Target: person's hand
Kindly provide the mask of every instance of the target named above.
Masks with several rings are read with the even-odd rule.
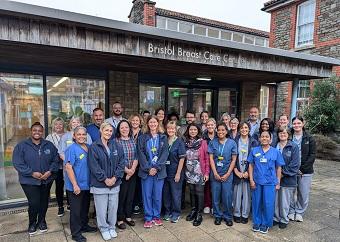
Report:
[[[215,174],[214,172],[214,176],[215,180],[220,181],[221,180],[221,176],[216,172]]]
[[[110,179],[112,184],[111,186],[112,186],[116,183],[117,179],[116,177],[113,177]]]
[[[256,187],[256,185],[254,181],[252,181],[254,180],[250,181],[250,186],[252,190],[253,188],[253,191]]]
[[[237,177],[239,177],[241,180],[243,178],[243,174],[241,172],[237,171],[235,173]]]
[[[41,179],[42,175],[40,172],[33,172],[32,177],[37,179]]]
[[[111,179],[107,178],[106,178],[104,182],[105,182],[106,186],[111,187],[113,185]]]
[[[303,175],[303,174],[299,169],[298,173],[299,175]]]
[[[129,174],[127,175],[126,176],[126,180],[128,181],[131,177]]]
[[[132,174],[132,169],[127,169],[126,174],[130,177],[131,177],[133,173]]]
[[[133,168],[130,169],[131,173],[130,176],[133,176],[136,170]]]
[[[221,177],[221,179],[223,182],[227,180],[229,177],[231,175],[227,173],[225,174]]]
[[[206,182],[209,180],[209,176],[208,175],[204,175],[204,179],[203,177],[205,183]]]
[[[155,168],[151,168],[149,172],[150,177],[151,176],[155,176],[157,173],[157,169]]]
[[[180,174],[176,173],[174,180],[177,184],[178,183],[180,179]]]
[[[248,179],[249,175],[248,172],[244,172],[243,174],[243,178]]]
[[[76,184],[77,185],[73,185],[73,192],[75,195],[79,195],[81,191],[78,185]]]
[[[48,171],[44,173],[40,178],[42,180],[47,180],[51,175],[52,174],[51,171]]]
[[[280,188],[280,183],[278,183],[275,187],[276,190],[278,191]]]

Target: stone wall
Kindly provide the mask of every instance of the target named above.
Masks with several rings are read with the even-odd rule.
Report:
[[[127,72],[113,71],[109,71],[109,99],[110,115],[111,117],[113,103],[118,101],[122,103],[124,110],[124,117],[128,118],[131,114],[138,113],[139,109],[139,92],[138,73]]]
[[[291,26],[291,22],[286,20],[290,20],[291,16],[291,12],[289,7],[281,9],[276,12],[275,13],[275,18],[272,19],[272,23],[270,37],[271,35],[270,42],[270,47],[288,50],[290,46],[290,41],[291,37],[290,34]]]
[[[240,103],[241,119],[239,120],[246,120],[248,117],[250,108],[253,106],[259,107],[260,101],[260,93],[261,85],[255,82],[243,82],[241,85],[241,105]]]
[[[132,8],[129,17],[129,22],[139,24],[151,26],[155,26],[155,11],[156,13],[155,6],[155,2],[148,0],[134,0]]]

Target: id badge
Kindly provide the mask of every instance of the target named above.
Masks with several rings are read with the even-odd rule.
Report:
[[[170,165],[170,160],[167,160],[165,164],[168,165]]]
[[[217,161],[217,166],[219,167],[223,167],[223,163],[219,161],[218,163]]]
[[[158,156],[154,156],[154,159],[153,157],[152,162],[156,163],[158,160]]]
[[[222,156],[218,156],[218,160],[221,161],[225,158]]]
[[[263,163],[267,163],[267,159],[263,157],[264,158],[260,158],[260,162]]]

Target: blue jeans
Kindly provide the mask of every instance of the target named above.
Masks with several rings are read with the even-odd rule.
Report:
[[[256,188],[253,190],[252,195],[252,207],[253,223],[254,225],[272,227],[273,223],[274,216],[275,200],[275,185],[262,185],[256,184]]]
[[[166,178],[164,182],[163,193],[163,203],[165,211],[165,215],[170,215],[174,218],[176,218],[180,215],[181,211],[181,202],[182,190],[183,176],[181,176],[181,178],[178,183],[174,181],[174,178]]]
[[[219,181],[215,180],[211,175],[210,185],[211,183],[212,199],[214,217],[217,218],[222,218],[227,221],[231,221],[232,219],[232,211],[233,189],[233,175],[230,175],[226,181],[224,182]],[[222,199],[222,206],[224,211],[222,212],[220,208],[220,205]]]
[[[162,188],[163,190],[164,179],[157,179],[157,176],[147,176],[147,178],[145,179],[141,179],[142,191],[143,202],[144,210],[144,217],[145,221],[152,221],[152,219],[156,218],[160,218],[160,215],[162,203]]]

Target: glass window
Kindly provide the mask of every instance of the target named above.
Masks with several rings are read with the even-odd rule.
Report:
[[[190,33],[191,35],[192,31],[192,27],[193,25],[189,23],[180,22],[179,25],[179,31],[185,33]]]
[[[265,86],[261,86],[260,93],[260,119],[262,120],[264,118],[268,117],[268,112],[269,94],[269,87]]]
[[[166,27],[166,19],[162,17],[157,16],[156,21],[156,26],[159,28],[165,29]]]
[[[303,3],[298,6],[297,26],[296,28],[297,34],[296,45],[297,47],[307,45],[313,44],[314,26],[315,11],[316,5],[315,0],[310,0]]]
[[[208,36],[211,37],[215,38],[219,38],[219,30],[213,29],[208,28]]]
[[[88,125],[91,121],[92,110],[97,107],[99,107],[105,110],[105,81],[101,80],[84,78],[67,77],[59,76],[47,76],[47,94],[48,116],[49,125],[53,119],[57,117],[62,117],[67,122],[73,115],[80,116],[83,118],[84,125]]]
[[[26,199],[18,181],[18,175],[12,164],[12,153],[14,148],[17,143],[30,136],[30,126],[35,122],[39,122],[44,125],[44,113],[43,90],[43,77],[38,75],[0,73],[0,159],[0,204],[3,203],[8,202],[8,199],[16,199],[21,200]]]
[[[212,90],[206,89],[193,89],[193,110],[195,113],[196,117],[199,117],[200,113],[205,110],[207,110],[211,115],[212,107]]]
[[[206,36],[206,28],[204,27],[195,25],[194,28],[194,34],[205,36]]]
[[[234,32],[233,35],[233,41],[239,42],[243,42],[243,34],[238,33]]]
[[[232,116],[236,116],[237,114],[237,97],[238,93],[236,90],[230,89],[219,89],[218,100],[218,118],[219,120],[223,113],[227,112]]]
[[[246,35],[245,36],[244,42],[248,44],[254,44],[254,36]]]
[[[165,87],[151,84],[140,84],[139,89],[139,104],[140,112],[147,110],[151,113],[153,114],[157,108],[162,107],[164,107],[165,101]]]
[[[232,33],[230,32],[221,31],[221,39],[227,40],[231,40],[232,38]]]
[[[171,19],[167,19],[167,29],[169,30],[178,31],[178,21],[176,20]]]
[[[309,98],[310,94],[310,81],[308,80],[300,80],[298,84],[298,96],[296,97],[301,98]]]
[[[187,88],[173,88],[169,87],[168,90],[168,113],[175,112],[181,117],[184,117],[185,113],[187,109]]]
[[[255,40],[255,45],[261,46],[265,46],[265,39],[260,37],[256,37]]]

